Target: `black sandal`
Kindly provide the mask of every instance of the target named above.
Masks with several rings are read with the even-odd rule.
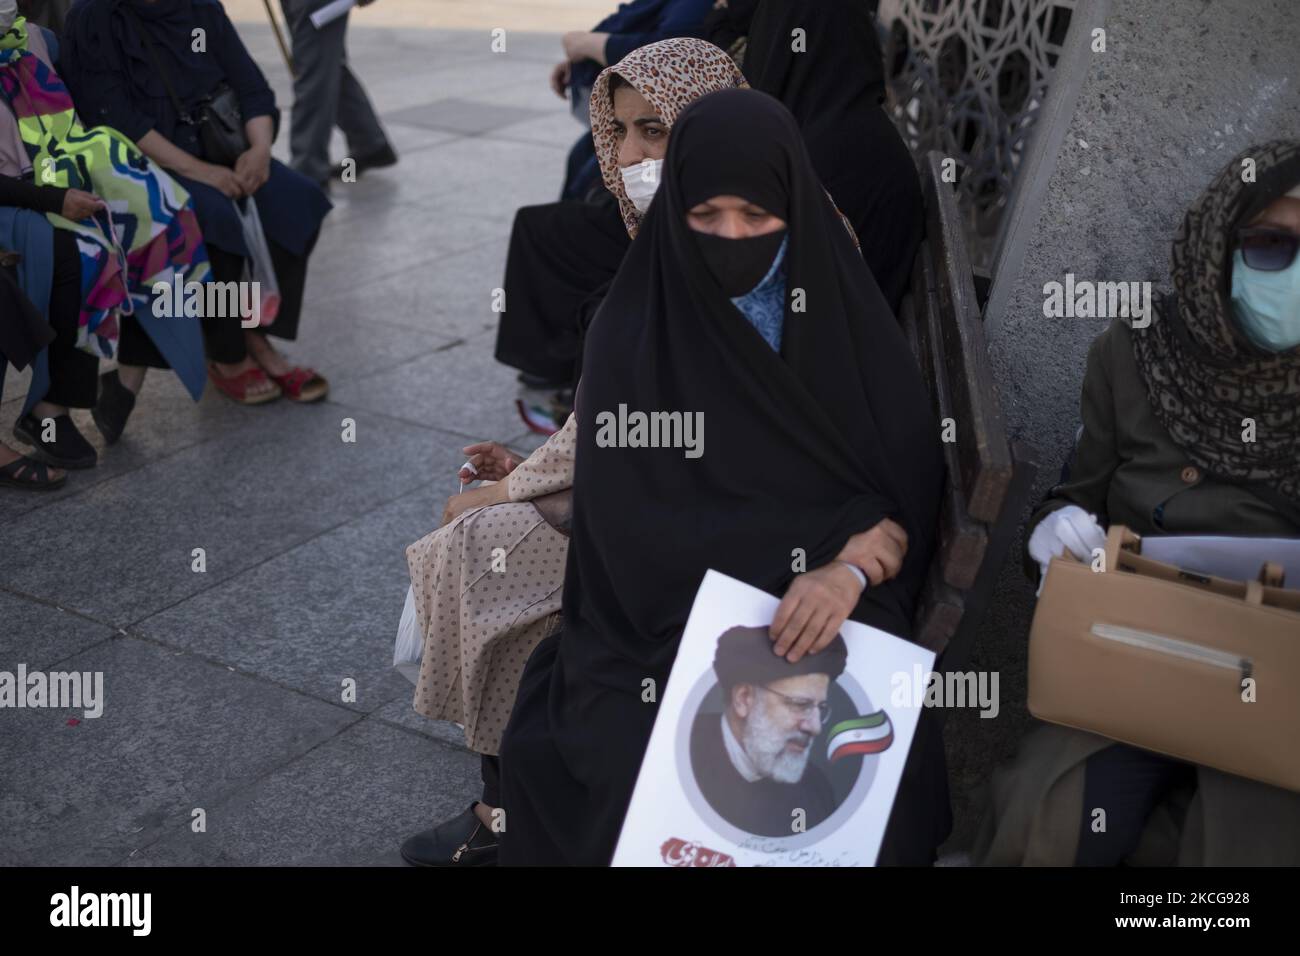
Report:
[[[7,486],[36,491],[51,491],[62,487],[66,481],[66,474],[56,479],[50,478],[50,469],[46,464],[24,455],[0,467],[0,486]]]

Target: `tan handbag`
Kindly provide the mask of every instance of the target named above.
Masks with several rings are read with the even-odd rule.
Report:
[[[1282,589],[1283,569],[1266,563],[1258,581],[1241,582],[1195,574],[1141,555],[1141,538],[1122,526],[1112,526],[1107,536],[1104,572],[1068,557],[1052,559],[1034,616],[1029,645],[1029,711],[1038,718],[1295,791],[1300,791],[1300,591]]]

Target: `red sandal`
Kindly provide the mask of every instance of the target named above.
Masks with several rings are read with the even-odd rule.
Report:
[[[316,402],[323,399],[328,395],[329,387],[327,380],[312,368],[294,367],[284,375],[270,375],[271,379],[278,383],[289,400],[304,403]]]
[[[268,377],[261,368],[255,367],[233,376],[223,376],[216,369],[215,365],[209,364],[208,371],[209,379],[218,390],[237,403],[248,405],[259,405],[273,401],[281,397],[282,390],[278,385],[271,390],[255,394],[248,394],[254,386],[268,382]]]

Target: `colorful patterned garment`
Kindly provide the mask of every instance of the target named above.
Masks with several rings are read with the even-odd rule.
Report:
[[[76,223],[54,214],[46,214],[55,227],[75,232],[81,257],[83,301],[79,324],[78,347],[109,358],[115,354],[118,315],[150,310],[154,282],[171,283],[178,272],[183,283],[206,281],[210,266],[188,192],[146,157],[123,135],[108,127],[82,128],[68,91],[54,69],[28,49],[26,21],[20,17],[0,39],[0,91],[12,108],[35,176],[41,185],[82,189],[102,197],[109,209]]]

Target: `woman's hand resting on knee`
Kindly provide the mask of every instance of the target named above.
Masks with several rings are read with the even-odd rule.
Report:
[[[504,480],[524,458],[498,443],[489,441],[466,446],[462,451],[469,456],[457,474],[462,484],[477,480],[488,483],[450,497],[443,512],[442,525],[449,523],[467,511],[509,501],[508,485]]]
[[[797,575],[788,588],[769,628],[775,651],[794,664],[806,654],[819,652],[832,641],[856,605],[865,586],[849,565],[859,569],[873,587],[899,574],[907,548],[907,534],[902,527],[890,519],[884,519],[874,527],[851,538],[834,561],[819,568]]]

